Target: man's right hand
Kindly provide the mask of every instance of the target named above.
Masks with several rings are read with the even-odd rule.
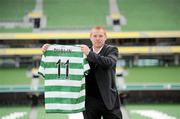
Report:
[[[88,55],[90,51],[89,47],[86,45],[82,45],[80,46],[82,51],[85,55]]]
[[[44,44],[41,48],[42,52],[45,52],[48,48],[50,44]]]

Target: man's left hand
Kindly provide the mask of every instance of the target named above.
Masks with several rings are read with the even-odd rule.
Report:
[[[90,51],[89,47],[86,45],[82,45],[80,46],[82,51],[85,55],[88,55]]]

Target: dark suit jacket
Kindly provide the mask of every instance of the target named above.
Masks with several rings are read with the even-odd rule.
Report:
[[[96,64],[95,69],[95,74],[97,82],[98,87],[102,98],[106,107],[110,110],[112,109],[119,104],[119,100],[117,91],[115,85],[115,72],[116,64],[118,56],[118,50],[116,47],[108,45],[105,44],[98,55],[91,50],[89,53],[87,57],[87,60]],[[118,104],[117,102],[118,100]]]

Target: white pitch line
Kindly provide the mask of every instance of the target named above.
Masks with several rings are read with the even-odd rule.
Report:
[[[14,112],[12,113],[11,113],[8,115],[2,117],[1,119],[16,119],[24,117],[27,113],[28,112]]]
[[[162,119],[176,119],[178,118],[169,115],[165,113],[155,110],[131,110],[131,113],[135,113],[145,117],[147,117],[151,119],[157,119],[161,118]]]
[[[29,116],[29,119],[36,119],[37,117],[37,108],[36,107],[32,107],[32,109]]]
[[[75,114],[71,114],[67,115],[69,116],[69,119],[84,119],[83,116],[83,114],[81,113],[73,113]]]

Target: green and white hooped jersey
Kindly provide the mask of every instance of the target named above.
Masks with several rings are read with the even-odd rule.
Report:
[[[81,112],[85,110],[85,80],[84,76],[85,72],[89,70],[89,64],[88,64],[85,56],[81,50],[82,49],[78,46],[62,45],[50,45],[47,50],[42,56],[41,63],[39,69],[39,74],[40,74],[44,77],[45,81],[45,108],[46,112],[51,112],[70,113]]]

